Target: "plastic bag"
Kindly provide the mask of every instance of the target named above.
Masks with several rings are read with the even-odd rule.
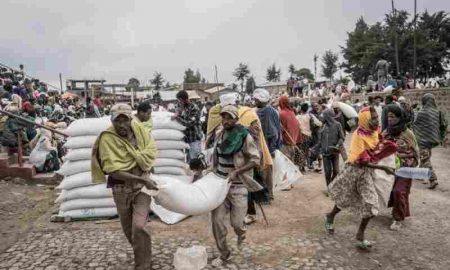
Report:
[[[37,167],[40,167],[44,165],[46,160],[47,155],[51,152],[47,149],[45,149],[45,145],[47,138],[43,137],[44,138],[40,138],[36,145],[30,154],[29,158],[29,162],[33,165]]]
[[[275,157],[273,160],[273,170],[272,174],[274,187],[273,188],[274,191],[277,191],[289,188],[289,186],[301,180],[303,175],[301,173],[298,168],[294,163],[278,150],[275,150]]]

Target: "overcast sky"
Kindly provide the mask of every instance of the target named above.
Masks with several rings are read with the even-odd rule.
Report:
[[[198,69],[207,80],[214,81],[214,64],[218,67],[219,82],[233,82],[232,72],[240,62],[247,63],[258,84],[265,81],[266,68],[273,63],[282,68],[283,78],[288,76],[287,67],[291,62],[297,67],[306,67],[313,70],[313,54],[322,54],[328,49],[339,52],[339,46],[344,44],[347,36],[346,32],[352,30],[358,17],[363,16],[370,24],[382,19],[391,9],[391,0],[193,0],[127,1],[105,0],[2,0],[0,20],[0,62],[15,67],[22,63],[29,74],[58,85],[58,72],[63,73],[63,78],[103,78],[110,82],[127,82],[130,77],[137,77],[143,84],[149,80],[155,71],[160,71],[168,81],[182,83],[185,68]],[[428,9],[431,13],[438,10],[450,11],[450,0],[418,0],[418,12]],[[413,12],[413,0],[395,0],[396,8]]]

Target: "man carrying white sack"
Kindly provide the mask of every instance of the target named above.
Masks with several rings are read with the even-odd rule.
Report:
[[[238,110],[235,106],[229,105],[223,108],[221,114],[223,130],[217,135],[215,143],[213,159],[213,171],[219,176],[229,180],[232,184],[225,200],[219,207],[212,211],[212,228],[217,247],[221,255],[212,261],[212,265],[218,267],[231,259],[231,253],[226,241],[227,233],[227,229],[225,223],[226,215],[230,212],[230,220],[233,228],[238,237],[237,244],[239,248],[245,239],[246,228],[244,224],[244,219],[247,212],[248,196],[248,192],[256,192],[264,188],[253,179],[253,170],[260,162],[260,156],[255,142],[249,132],[244,126],[237,124],[238,120]]]
[[[155,183],[146,177],[154,162],[157,152],[154,140],[144,126],[132,120],[132,110],[129,105],[120,103],[113,106],[111,110],[111,116],[112,126],[99,135],[94,146],[91,169],[94,183],[101,183],[105,181],[105,175],[108,175],[107,187],[111,188],[123,230],[134,251],[135,269],[151,269],[151,237],[147,219],[150,208],[151,197],[140,191],[144,186],[149,189],[157,189]]]

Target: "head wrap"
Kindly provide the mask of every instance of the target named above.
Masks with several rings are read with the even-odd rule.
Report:
[[[232,93],[228,93],[230,94],[225,94],[220,96],[220,104],[223,108],[224,107],[228,105],[236,105],[236,101],[237,99],[236,94]]]
[[[256,89],[254,91],[253,97],[257,100],[264,103],[269,102],[270,98],[270,94],[269,93],[266,89],[260,88]]]
[[[379,142],[379,134],[377,130],[371,129],[370,125],[371,115],[370,107],[365,107],[359,112],[358,116],[359,122],[358,120],[359,125],[356,131],[353,133],[351,143],[348,159],[347,161],[350,163],[356,163],[360,157],[366,150],[370,150],[375,149]]]
[[[390,104],[386,106],[386,115],[390,112],[394,114],[399,120],[397,124],[391,125],[388,124],[387,128],[387,132],[390,134],[395,136],[398,135],[406,129],[406,121],[404,112],[401,107],[395,104]]]

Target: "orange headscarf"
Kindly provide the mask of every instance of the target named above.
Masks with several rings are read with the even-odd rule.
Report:
[[[378,145],[379,141],[379,134],[378,130],[374,130],[370,128],[370,124],[371,116],[370,107],[365,107],[359,112],[358,117],[358,121],[359,125],[356,131],[353,133],[351,143],[350,150],[347,162],[351,163],[355,163],[363,152],[366,150],[372,150]]]

